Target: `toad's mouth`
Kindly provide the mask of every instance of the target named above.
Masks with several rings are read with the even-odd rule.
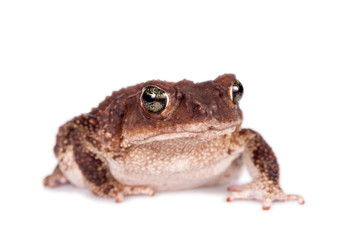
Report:
[[[143,133],[133,138],[131,142],[135,144],[143,144],[156,141],[165,141],[177,139],[196,138],[206,140],[215,138],[224,135],[231,134],[241,127],[241,122],[236,122],[230,125],[228,123],[226,126],[222,125],[198,126],[195,125],[174,127],[172,132],[164,130],[156,133],[148,134]]]

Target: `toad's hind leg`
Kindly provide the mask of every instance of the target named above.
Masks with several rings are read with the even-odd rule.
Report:
[[[261,135],[250,129],[244,129],[239,132],[233,134],[237,134],[236,138],[241,138],[245,139],[246,145],[245,150],[242,157],[253,179],[250,183],[238,186],[232,186],[227,189],[232,192],[228,198],[228,201],[237,200],[242,200],[255,199],[263,201],[263,209],[266,210],[270,209],[272,202],[275,201],[297,200],[300,204],[304,204],[304,199],[299,195],[289,194],[285,194],[279,186],[279,167],[275,155],[270,147],[261,136]]]
[[[107,161],[101,156],[91,151],[85,146],[84,147],[83,133],[77,129],[73,129],[64,129],[58,136],[57,147],[55,147],[55,152],[60,164],[55,170],[53,174],[45,178],[44,182],[46,186],[59,182],[58,179],[66,179],[75,186],[88,188],[96,195],[106,197],[115,198],[116,202],[121,202],[125,196],[142,194],[153,195],[154,191],[150,188],[145,186],[125,186],[114,179],[109,170],[107,165]]]
[[[87,151],[84,147],[80,146],[75,146],[74,151],[75,161],[78,166],[84,177],[85,185],[96,195],[104,197],[108,197],[115,198],[116,202],[122,202],[124,196],[137,195],[145,195],[154,196],[154,191],[150,187],[142,186],[125,186],[115,180],[108,169],[106,162],[102,157],[98,156],[94,153]]]
[[[52,174],[44,178],[43,182],[44,186],[53,188],[57,187],[61,185],[67,184],[71,183],[69,181],[64,175],[61,171],[59,167],[59,165],[57,165]]]

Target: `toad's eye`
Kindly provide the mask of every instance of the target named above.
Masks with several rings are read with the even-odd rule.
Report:
[[[231,96],[232,100],[234,104],[238,104],[238,103],[242,97],[244,89],[243,88],[242,83],[241,85],[240,81],[236,80],[232,86],[230,90]]]
[[[149,86],[145,88],[144,87],[141,97],[142,104],[145,110],[152,113],[159,113],[163,111],[166,107],[168,103],[169,99],[168,95],[162,90],[156,87],[153,86]]]

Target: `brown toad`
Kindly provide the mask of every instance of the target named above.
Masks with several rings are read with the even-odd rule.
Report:
[[[183,189],[229,183],[238,178],[243,161],[253,178],[252,182],[244,185],[228,187],[230,194],[228,201],[239,199],[257,199],[263,201],[263,209],[269,209],[273,200],[296,200],[301,204],[305,202],[301,196],[284,194],[279,185],[279,168],[275,155],[269,146],[258,133],[250,129],[241,129],[242,113],[238,103],[243,93],[243,85],[231,74],[225,74],[212,81],[197,83],[186,80],[175,83],[156,80],[146,82],[114,92],[88,114],[82,114],[61,126],[56,140],[55,153],[59,162],[53,173],[44,179],[45,186],[54,187],[68,183],[81,187],[89,188],[96,196],[113,197],[117,202],[121,202],[125,196],[137,194],[153,195],[157,191]]]

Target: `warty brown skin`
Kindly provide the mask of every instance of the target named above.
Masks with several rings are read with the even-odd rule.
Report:
[[[176,83],[154,80],[143,83],[114,92],[88,114],[83,114],[71,120],[60,127],[54,150],[59,162],[53,173],[44,179],[45,186],[54,187],[68,183],[81,187],[89,188],[96,196],[113,197],[117,202],[121,202],[125,196],[139,194],[153,195],[155,191],[182,189],[230,183],[238,177],[243,162],[246,166],[254,180],[249,184],[229,187],[230,194],[228,201],[239,199],[255,199],[263,201],[263,209],[269,209],[273,200],[296,200],[301,204],[305,202],[301,196],[284,194],[279,185],[279,167],[275,156],[271,148],[259,134],[250,129],[241,129],[242,113],[238,104],[233,101],[233,86],[237,80],[234,74],[223,74],[213,81],[197,83],[185,80]],[[166,93],[166,105],[161,112],[151,112],[145,107],[143,98],[144,92],[149,87],[155,87]]]

